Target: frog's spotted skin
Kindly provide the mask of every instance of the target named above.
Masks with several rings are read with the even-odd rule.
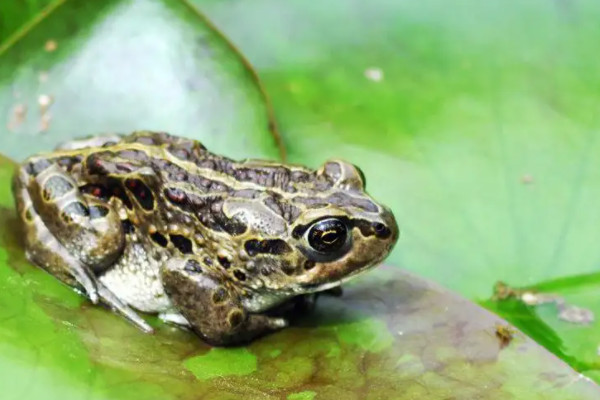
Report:
[[[124,315],[145,330],[152,330],[133,309],[160,314],[166,320],[188,325],[210,343],[222,345],[239,343],[284,326],[286,321],[265,315],[267,310],[296,296],[330,289],[381,261],[397,241],[398,229],[392,213],[365,194],[362,172],[344,161],[329,161],[317,170],[265,161],[247,160],[239,162],[210,153],[198,142],[161,133],[137,132],[128,136],[107,136],[71,142],[52,153],[32,157],[23,163],[14,180],[14,191],[19,214],[26,227],[27,254],[31,260],[66,283],[83,290],[94,303],[100,300]]]

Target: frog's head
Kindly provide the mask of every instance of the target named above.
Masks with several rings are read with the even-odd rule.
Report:
[[[231,199],[225,202],[224,210],[229,216],[237,215],[248,229],[236,238],[244,256],[247,260],[245,271],[248,277],[246,284],[255,289],[261,288],[268,291],[294,294],[316,292],[338,285],[349,278],[374,266],[386,257],[398,239],[398,227],[390,209],[374,201],[365,191],[365,179],[360,169],[344,161],[334,160],[327,162],[315,172],[298,167],[289,167],[285,180],[288,190],[265,190],[260,197],[251,200]]]
[[[304,206],[302,212],[291,227],[290,241],[298,252],[302,262],[292,286],[304,292],[318,291],[335,285],[378,264],[388,255],[398,238],[398,226],[390,209],[374,201],[365,191],[366,180],[361,170],[355,166],[343,161],[334,160],[326,163],[317,171],[317,181],[324,180],[331,183],[330,189],[317,190],[309,196],[299,196],[294,199],[294,204]]]

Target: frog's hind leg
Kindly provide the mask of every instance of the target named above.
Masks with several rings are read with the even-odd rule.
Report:
[[[37,166],[33,166],[27,163],[18,171],[13,180],[13,191],[15,196],[18,214],[25,225],[25,238],[26,252],[28,259],[68,285],[82,290],[94,304],[100,301],[115,311],[120,313],[145,332],[151,332],[152,328],[128,306],[122,302],[99,281],[92,270],[82,260],[75,257],[73,251],[62,244],[59,238],[67,239],[71,237],[65,231],[72,227],[56,221],[52,222],[43,220],[39,213],[31,193],[37,194],[37,203],[44,201],[48,198],[63,192],[72,185],[71,179],[44,160],[36,160]],[[38,190],[28,190],[32,186],[37,187],[32,181],[39,177],[47,170],[46,174],[56,171],[64,182],[56,181],[54,185],[41,185],[48,193],[42,193]],[[60,219],[64,216],[59,211],[59,206],[65,202],[58,202],[52,215],[53,219]],[[91,252],[81,251],[77,254],[88,261],[93,258],[93,242]],[[50,226],[57,230],[58,236],[49,229]],[[81,194],[75,195],[71,192],[70,196],[77,198]],[[88,212],[93,209],[88,204]],[[96,245],[105,245],[100,241]]]
[[[80,263],[96,274],[104,271],[121,255],[125,244],[125,234],[118,214],[102,195],[103,188],[85,186],[80,189],[76,181],[56,164],[42,158],[34,158],[24,164],[16,178],[15,185],[24,203],[28,203],[37,214],[42,224],[69,254],[73,255]]]
[[[41,267],[63,282],[74,287],[81,286],[93,303],[98,303],[98,298],[96,280],[91,271],[86,268],[67,251],[47,228],[33,205],[30,195],[25,185],[28,179],[27,173],[21,169],[13,179],[13,191],[15,196],[18,215],[25,225],[25,242],[27,258],[35,264]]]

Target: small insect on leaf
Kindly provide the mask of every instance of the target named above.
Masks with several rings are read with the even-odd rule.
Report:
[[[503,325],[496,322],[495,331],[495,335],[498,340],[500,345],[500,349],[504,349],[511,343],[514,338],[514,334],[516,333],[515,329],[508,325]]]

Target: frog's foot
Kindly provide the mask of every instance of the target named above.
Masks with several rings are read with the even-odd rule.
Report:
[[[262,314],[254,314],[247,311],[243,306],[237,289],[226,282],[223,277],[218,276],[208,268],[202,266],[201,261],[192,256],[187,258],[171,259],[161,267],[161,276],[164,287],[174,306],[189,323],[192,329],[209,343],[217,346],[242,344],[263,335],[285,327],[287,323],[285,319],[272,317]]]
[[[98,295],[100,298],[102,303],[109,307],[112,311],[120,314],[142,331],[146,333],[153,333],[154,331],[152,327],[130,307],[117,298],[113,293],[100,282],[97,282]]]

